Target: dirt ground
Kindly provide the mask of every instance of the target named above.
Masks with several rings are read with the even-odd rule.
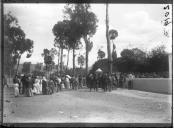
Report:
[[[15,99],[12,88],[7,88],[6,86],[4,97],[4,119],[4,123],[21,123],[32,122],[41,123],[39,122],[47,123],[45,122],[54,123],[78,122],[101,123],[171,123],[172,109],[172,95],[163,94],[147,92],[140,91],[134,90],[120,89],[114,90],[111,92],[103,92],[101,89],[97,92],[91,91],[90,93],[89,89],[81,89],[76,91],[72,90],[65,90],[61,92],[55,93],[51,95],[36,95],[32,97],[28,97],[20,96]]]

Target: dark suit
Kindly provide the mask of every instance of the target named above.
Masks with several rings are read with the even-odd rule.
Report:
[[[42,80],[42,94],[46,95],[46,91],[47,83],[45,80]]]
[[[30,97],[33,96],[32,90],[33,84],[33,83],[32,79],[27,79],[26,82],[26,88],[27,92],[26,90],[26,95]]]

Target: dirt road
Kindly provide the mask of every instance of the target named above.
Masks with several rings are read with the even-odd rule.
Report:
[[[118,89],[111,92],[104,92],[100,89],[99,92],[89,92],[89,89],[81,89],[77,91],[69,90],[65,90],[61,92],[55,93],[52,95],[37,95],[33,97],[26,97],[22,96],[15,98],[11,89],[5,88],[4,111],[4,124],[9,122],[13,123],[22,122],[51,122],[55,123],[62,122],[95,122],[99,123],[103,122],[107,123],[111,122],[112,123],[171,123],[171,110],[172,105],[171,101],[172,96],[163,94],[154,93],[138,91],[134,90]]]

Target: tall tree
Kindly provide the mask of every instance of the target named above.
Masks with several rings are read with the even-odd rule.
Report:
[[[81,48],[82,48],[82,43],[80,41],[81,36],[80,29],[81,29],[79,24],[78,24],[72,20],[68,20],[68,18],[65,20],[64,21],[66,24],[66,29],[64,35],[66,39],[66,42],[65,43],[68,49],[68,51],[69,53],[69,50],[73,50],[73,72],[75,75],[75,69],[74,71],[75,67],[75,50],[77,50]],[[68,53],[68,58],[69,58],[69,54]],[[68,66],[68,62],[67,60],[67,64]]]
[[[67,59],[67,68],[68,70],[69,58],[70,48],[68,48]]]
[[[110,43],[109,32],[109,22],[108,9],[108,3],[106,3],[106,33],[107,45],[108,57],[108,61],[109,65],[108,63],[109,68],[109,72],[111,75],[112,71],[112,62],[111,49]]]
[[[65,20],[63,21],[56,22],[58,23],[54,25],[52,31],[55,36],[55,42],[54,46],[55,46],[61,49],[61,58],[60,67],[60,71],[62,74],[63,66],[63,49],[66,49],[67,47],[66,43],[67,37],[66,38],[67,30],[67,26],[68,28],[67,23]]]
[[[163,45],[159,46],[155,47],[157,48],[152,49],[149,55],[148,56],[149,71],[152,72],[162,72],[167,71],[169,70],[168,63],[168,55],[166,51],[165,50],[165,46]]]
[[[75,50],[77,50],[81,48],[82,48],[82,43],[80,42],[81,34],[79,30],[80,30],[80,25],[75,22],[71,20],[67,20],[68,29],[67,34],[67,36],[66,34],[68,41],[67,39],[67,44],[70,50],[71,48],[73,51],[73,74],[75,74]]]
[[[10,32],[12,27],[18,27],[19,25],[18,26],[18,22],[17,18],[12,15],[11,12],[8,12],[8,13],[4,15],[4,72],[9,75],[10,75],[10,78],[13,71],[14,73],[14,67],[17,62],[17,58],[13,53],[12,55],[13,51],[13,45],[14,43],[12,41],[12,37],[10,36]]]
[[[47,74],[48,72],[47,76],[47,78],[49,73],[50,67],[50,66],[52,63],[52,58],[50,54],[50,51],[48,49],[44,49],[42,54],[41,54],[43,58],[44,56],[44,61],[46,69]]]
[[[49,49],[51,50],[45,49],[44,49],[42,54],[41,54],[43,58],[44,56],[44,61],[46,69],[46,71],[48,72],[48,76],[54,67],[55,66],[54,57],[55,59],[55,55],[57,55],[57,50],[54,48]]]
[[[59,72],[60,66],[59,68],[60,64],[60,55],[61,49],[59,44],[58,43],[54,43],[54,47],[57,48],[58,48],[57,51],[57,55],[58,59],[57,64],[58,62],[57,67],[57,72]]]
[[[118,36],[118,32],[116,30],[112,29],[110,30],[109,31],[109,37],[111,41],[112,39],[112,41]]]
[[[16,48],[17,46],[16,53],[15,53],[18,57],[18,61],[17,65],[16,74],[17,74],[20,61],[21,57],[23,53],[27,52],[27,57],[26,55],[27,58],[31,57],[33,50],[33,41],[29,39],[26,39],[22,41],[17,42],[20,44],[16,45]]]
[[[24,32],[19,25],[16,17],[14,16],[9,12],[10,13],[5,14],[4,17],[4,30],[5,44],[4,51],[6,51],[5,53],[6,59],[5,59],[5,63],[11,63],[10,65],[13,69],[13,64],[14,66],[17,62],[16,74],[18,71],[18,69],[21,57],[23,53],[27,52],[27,56],[25,57],[29,58],[32,54],[33,50],[33,41],[25,38],[25,34]],[[7,56],[10,58],[6,58]]]
[[[121,54],[121,58],[118,59],[119,62],[118,63],[119,69],[123,70],[121,71],[130,72],[141,72],[145,71],[146,67],[147,67],[146,60],[146,53],[141,50],[137,48],[132,48],[134,49],[126,49],[122,50]]]
[[[115,60],[116,60],[117,56],[116,50],[116,46],[113,41],[118,35],[118,32],[116,30],[112,29],[110,30],[109,31],[109,36],[110,40],[112,40],[113,47],[112,52],[112,59]]]
[[[88,72],[88,42],[89,44],[88,38],[92,37],[96,32],[97,24],[98,21],[96,15],[91,11],[90,4],[70,4],[68,5],[67,5],[65,10],[65,14],[67,14],[72,21],[80,25],[79,33],[80,31],[81,35],[82,39],[83,37],[86,47],[86,75]]]

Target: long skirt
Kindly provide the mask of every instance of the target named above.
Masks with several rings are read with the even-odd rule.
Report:
[[[66,89],[70,89],[70,82],[69,81],[65,81],[65,87]]]
[[[66,87],[65,86],[64,84],[61,84],[61,87],[62,89]]]
[[[34,84],[33,93],[38,94],[40,94],[40,91],[39,84]]]
[[[29,97],[33,96],[32,88],[27,88],[26,95]]]
[[[19,88],[18,87],[14,87],[14,93],[15,97],[19,96]]]
[[[42,94],[42,84],[39,84],[38,89],[39,89],[39,93]]]
[[[46,95],[46,85],[42,85],[42,94],[45,95]]]
[[[19,84],[15,83],[17,84],[14,84],[14,93],[15,97],[18,96],[19,96]]]

